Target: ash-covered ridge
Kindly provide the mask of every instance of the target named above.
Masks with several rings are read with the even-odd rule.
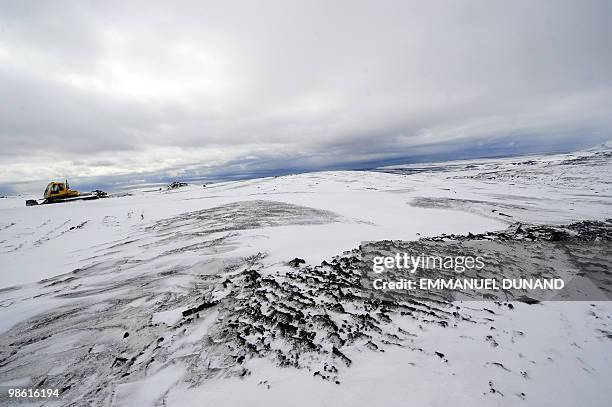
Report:
[[[610,294],[612,257],[609,247],[612,236],[612,220],[602,221],[585,221],[566,225],[544,226],[515,225],[503,231],[464,236],[448,235],[422,239],[416,242],[387,241],[372,242],[316,266],[299,266],[299,259],[295,259],[291,264],[300,268],[274,272],[250,268],[223,281],[223,287],[230,290],[219,304],[228,315],[222,318],[224,326],[219,332],[220,337],[230,341],[236,361],[241,362],[248,357],[270,356],[281,366],[305,367],[324,378],[340,382],[339,369],[350,366],[351,361],[342,351],[346,346],[383,351],[385,346],[405,347],[411,351],[424,351],[410,346],[411,338],[417,334],[401,327],[404,322],[415,328],[424,324],[458,327],[466,321],[474,321],[473,310],[466,313],[452,302],[452,297],[431,296],[426,293],[377,292],[371,288],[371,263],[365,259],[373,252],[380,254],[391,252],[416,252],[458,254],[476,250],[475,246],[461,243],[485,241],[496,245],[493,250],[498,257],[489,274],[511,275],[514,269],[523,270],[531,266],[530,250],[536,254],[541,251],[555,256],[555,250],[565,253],[567,265],[578,269],[579,275],[589,274],[598,259],[603,274],[594,279],[602,290]],[[513,308],[508,301],[526,301],[521,297],[507,293],[505,301],[497,301],[495,305]],[[546,270],[539,270],[537,275],[546,276]],[[521,252],[510,241],[520,244]],[[590,258],[590,263],[580,263]]]

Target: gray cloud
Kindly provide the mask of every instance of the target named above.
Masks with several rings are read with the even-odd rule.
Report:
[[[295,168],[314,169],[430,154],[460,155],[489,149],[510,153],[591,144],[612,138],[612,52],[608,42],[612,35],[612,3],[605,1],[541,1],[491,2],[487,1],[391,2],[149,2],[3,2],[0,18],[0,138],[0,183],[41,180],[53,177],[96,179],[127,177],[134,173],[149,177],[198,176]]]

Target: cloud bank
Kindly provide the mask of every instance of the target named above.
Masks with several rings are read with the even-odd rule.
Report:
[[[4,1],[0,15],[0,166],[0,184],[38,181],[58,177],[93,179],[133,176],[144,178],[193,177],[259,171],[331,168],[434,154],[460,156],[479,151],[510,153],[588,145],[609,139],[612,126],[612,25],[608,24],[612,9],[610,1],[443,1],[423,2],[295,1],[63,2]]]

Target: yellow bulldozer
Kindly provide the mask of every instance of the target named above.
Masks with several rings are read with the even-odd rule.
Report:
[[[46,204],[71,201],[80,200],[91,200],[108,197],[108,195],[104,192],[100,190],[95,190],[91,192],[83,193],[76,190],[71,190],[67,180],[63,182],[59,182],[53,181],[48,184],[44,192],[43,198],[41,202],[32,199],[26,201],[26,206],[33,206],[41,204]]]

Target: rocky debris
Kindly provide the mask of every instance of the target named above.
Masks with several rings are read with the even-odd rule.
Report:
[[[482,256],[484,264],[483,270],[470,269],[456,270],[445,268],[419,266],[419,273],[427,273],[428,278],[457,279],[487,279],[519,281],[519,286],[513,285],[510,289],[492,291],[482,290],[439,290],[428,293],[449,301],[461,299],[485,299],[497,301],[521,301],[532,304],[545,300],[607,300],[612,299],[612,278],[608,271],[612,266],[612,253],[609,249],[609,243],[612,239],[612,219],[600,221],[584,221],[563,225],[531,225],[516,223],[504,230],[477,234],[457,235],[453,234],[422,238],[416,241],[383,241],[367,243],[361,249],[372,265],[373,256],[394,256],[399,253],[418,254],[446,259],[461,256]],[[562,291],[524,289],[520,287],[521,279],[551,279],[563,278],[565,285]],[[385,280],[396,281],[406,277],[405,270],[385,270]]]
[[[517,298],[516,300],[527,304],[530,305],[538,304],[541,302],[538,300],[524,295],[522,296]]]
[[[499,391],[499,390],[495,388],[495,385],[493,381],[491,379],[489,382],[489,393],[494,394],[496,394],[502,397],[504,397],[504,394]],[[524,393],[520,393],[523,394],[524,396]]]
[[[82,229],[88,222],[89,221],[84,221],[79,224],[71,227],[70,226],[69,230]]]
[[[503,363],[497,362],[491,362],[490,364],[494,366],[498,367],[507,372],[511,372],[511,370],[506,367]]]
[[[297,258],[297,257],[292,260],[290,260],[287,264],[292,267],[296,267],[296,268],[300,266],[300,264],[305,264],[305,260],[300,258]]]
[[[496,347],[499,346],[498,342],[494,339],[492,335],[488,335],[485,337],[485,341],[489,343],[492,347]]]
[[[364,270],[368,265],[361,257],[361,251],[356,249],[315,266],[304,266],[298,270],[290,269],[263,272],[261,262],[263,255],[251,260],[252,266],[223,280],[223,289],[230,292],[218,302],[218,322],[206,343],[206,358],[196,360],[192,369],[199,371],[203,379],[220,373],[215,361],[221,353],[228,355],[223,362],[225,374],[239,375],[246,359],[267,357],[280,366],[311,370],[318,378],[340,383],[341,368],[349,368],[353,362],[348,354],[354,349],[366,349],[383,353],[386,346],[407,347],[412,334],[395,325],[396,320],[408,317],[418,323],[435,323],[441,326],[456,325],[462,316],[450,303],[433,302],[417,298],[383,298],[373,295],[368,283],[362,280],[369,279]],[[192,312],[184,313],[182,324],[188,324],[194,317]]]
[[[566,225],[526,225],[519,223],[514,224],[502,231],[495,231],[478,234],[458,235],[453,234],[427,238],[421,238],[422,241],[453,241],[482,240],[500,240],[504,241],[513,240],[542,241],[560,242],[565,241],[595,242],[612,240],[612,219],[607,219],[603,221],[582,221],[573,223]]]
[[[186,317],[201,311],[205,309],[210,308],[218,304],[217,303],[216,301],[208,302],[209,301],[204,301],[199,305],[195,307],[182,311],[182,317]]]
[[[346,365],[348,367],[351,365],[352,361],[344,354],[334,346],[333,348],[332,346],[332,354],[335,356],[339,357]],[[371,343],[373,342],[368,342]]]
[[[232,349],[234,366],[242,365],[247,358],[264,357],[272,359],[280,366],[310,369],[318,377],[333,381],[339,380],[341,368],[349,367],[353,362],[348,355],[353,349],[366,349],[379,353],[389,345],[406,347],[412,337],[410,333],[396,325],[397,320],[407,317],[413,319],[415,324],[434,324],[443,328],[460,325],[469,319],[459,307],[453,306],[453,296],[428,292],[376,291],[371,288],[371,264],[368,257],[373,253],[397,252],[430,253],[436,249],[466,251],[466,245],[447,245],[448,241],[463,243],[484,241],[500,242],[494,249],[501,250],[512,241],[540,241],[546,244],[610,240],[612,221],[581,221],[570,225],[534,226],[516,224],[504,231],[462,236],[449,235],[421,239],[415,242],[382,241],[369,243],[316,266],[308,266],[298,257],[287,263],[292,268],[264,272],[258,259],[249,268],[224,280],[223,287],[230,293],[219,301],[219,324],[211,339],[214,346]],[[501,260],[498,266],[505,271],[512,262],[516,263],[516,270],[524,268],[519,260],[531,257],[522,255],[506,259],[499,253]],[[492,322],[501,314],[484,306],[480,311],[482,320]],[[511,293],[503,293],[512,299],[534,305],[540,301],[524,296],[513,298]],[[494,348],[499,344],[493,335],[487,335],[484,340]],[[495,303],[508,310],[514,309],[513,305],[506,301]],[[324,374],[323,365],[334,367],[334,374]],[[431,350],[431,354],[448,361],[443,353]],[[540,247],[521,243],[521,248]],[[397,279],[400,275],[390,275],[389,280]],[[229,371],[240,371],[228,366]]]

